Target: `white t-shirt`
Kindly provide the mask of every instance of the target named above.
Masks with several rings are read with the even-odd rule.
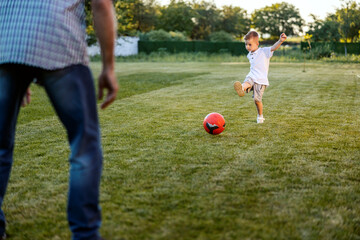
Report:
[[[271,51],[271,47],[266,47],[262,48],[258,48],[255,52],[251,52],[246,56],[249,60],[250,64],[250,71],[248,75],[247,74],[247,78],[249,77],[253,79],[255,83],[261,84],[264,85],[269,85],[268,76],[269,67],[270,59],[273,55],[273,51]]]

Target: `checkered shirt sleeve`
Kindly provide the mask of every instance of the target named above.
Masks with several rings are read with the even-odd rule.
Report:
[[[15,63],[28,65],[50,70],[59,69],[76,64],[88,65],[84,3],[85,0],[0,0],[0,64],[5,63]]]

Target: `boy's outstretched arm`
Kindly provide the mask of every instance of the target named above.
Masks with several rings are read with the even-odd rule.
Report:
[[[278,49],[281,45],[287,38],[286,34],[284,33],[283,32],[280,36],[280,39],[271,47],[271,51],[274,51]]]

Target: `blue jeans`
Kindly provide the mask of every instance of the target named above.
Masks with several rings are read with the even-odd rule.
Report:
[[[50,71],[38,68],[15,64],[2,64],[0,68],[0,237],[5,231],[5,216],[1,208],[9,179],[13,158],[15,127],[22,99],[30,83],[36,78],[44,87],[58,116],[66,129],[71,150],[70,160],[70,174],[67,212],[69,225],[72,232],[72,239],[96,240],[100,238],[98,230],[101,224],[101,213],[99,205],[99,189],[102,166],[102,155],[100,139],[100,134],[93,78],[88,67],[81,65],[75,65],[60,70]]]

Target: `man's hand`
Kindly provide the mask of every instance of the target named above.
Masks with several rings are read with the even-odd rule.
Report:
[[[285,33],[282,33],[280,36],[279,42],[280,41],[282,44],[287,38],[287,37]]]
[[[21,106],[24,107],[29,104],[30,104],[31,100],[31,92],[30,87],[28,88],[27,89],[24,96],[22,100]]]
[[[112,103],[116,98],[117,92],[119,87],[118,86],[117,80],[115,76],[114,70],[103,70],[99,77],[98,92],[98,99],[102,101],[104,94],[104,90],[107,89],[106,99],[104,101],[101,105],[101,109],[104,109]]]

